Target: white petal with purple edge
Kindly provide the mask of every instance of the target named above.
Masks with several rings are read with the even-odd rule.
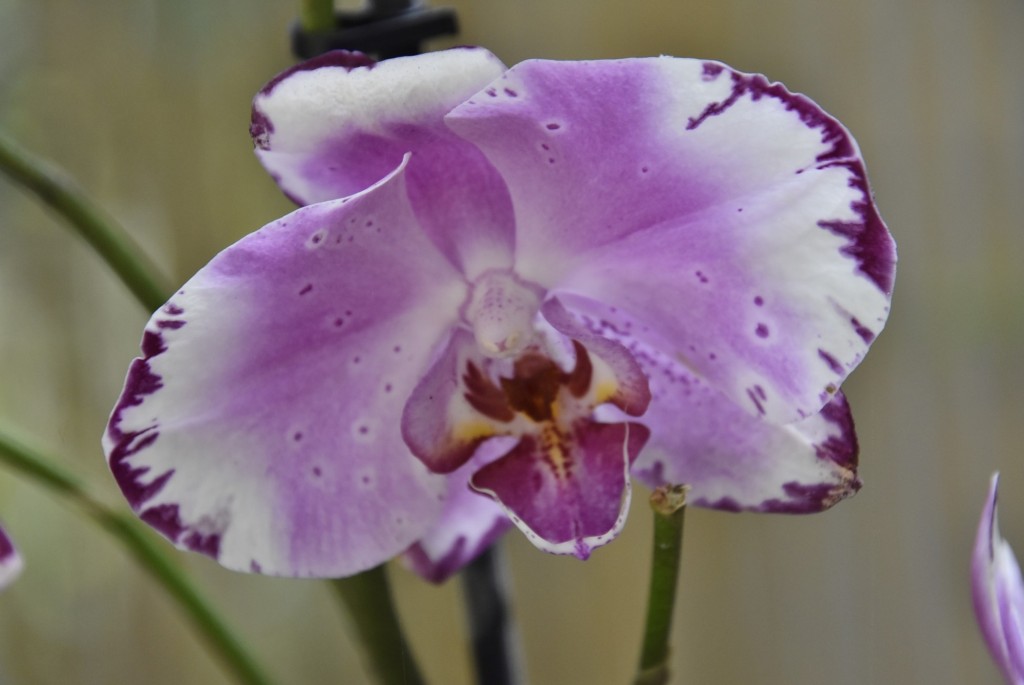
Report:
[[[517,217],[517,273],[562,295],[576,293],[630,312],[640,325],[634,335],[675,358],[752,413],[782,424],[815,413],[856,365],[887,319],[895,262],[894,245],[873,204],[860,154],[849,132],[810,101],[760,77],[737,73],[718,63],[664,57],[600,62],[523,62],[448,115],[446,121],[456,131],[482,148],[507,181]],[[488,95],[506,88],[518,94],[515,99]]]
[[[482,48],[459,48],[411,57],[397,58],[373,64],[358,54],[337,51],[301,64],[271,81],[254,99],[252,131],[259,158],[284,191],[300,204],[329,200],[355,193],[378,181],[396,167],[406,153],[413,153],[406,178],[413,208],[427,232],[450,260],[472,278],[490,267],[509,266],[514,238],[514,224],[509,195],[502,179],[475,146],[452,133],[443,123],[443,115],[502,73],[506,67],[493,55]]]
[[[997,509],[998,474],[993,474],[976,536],[971,565],[972,595],[976,617],[988,648],[1008,683],[1015,685],[1024,684],[1024,583],[1018,563],[1010,545],[1000,536]]]
[[[14,581],[21,573],[23,569],[23,560],[4,528],[0,525],[0,590],[4,589]]]
[[[369,568],[397,554],[423,535],[441,513],[445,479],[430,474],[401,441],[400,418],[403,404],[455,319],[466,289],[463,280],[422,234],[408,205],[401,168],[379,184],[356,196],[302,208],[230,246],[195,276],[149,322],[143,344],[144,357],[134,361],[103,441],[110,465],[124,493],[139,515],[181,547],[206,553],[231,569],[292,576],[344,576]]]

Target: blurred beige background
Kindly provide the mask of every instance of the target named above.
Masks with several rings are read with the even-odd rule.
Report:
[[[1024,555],[1024,225],[1024,2],[1020,0],[667,0],[637,1],[458,0],[462,43],[484,44],[510,64],[529,57],[576,59],[660,54],[712,58],[767,75],[813,97],[854,132],[866,157],[879,204],[899,244],[901,261],[891,324],[846,388],[858,417],[865,488],[857,497],[822,515],[802,519],[690,511],[674,644],[680,684],[995,684],[998,680],[973,623],[968,582],[969,551],[989,474],[1001,468],[1003,532]],[[252,156],[247,130],[250,98],[264,82],[291,63],[285,31],[298,6],[285,0],[0,0],[0,128],[68,169],[97,200],[125,224],[176,281],[183,281],[220,249],[291,208]],[[94,255],[24,193],[0,177],[0,421],[52,450],[109,502],[121,504],[97,443],[147,316]],[[0,600],[0,684],[79,683],[215,684],[228,681],[171,605],[115,545],[66,506],[27,482],[0,471],[0,516],[23,547],[27,573]],[[531,681],[536,684],[627,683],[636,658],[648,561],[649,520],[640,496],[623,537],[585,562],[542,555],[516,534],[506,540]],[[325,584],[235,575],[194,554],[182,557],[199,582],[284,684],[365,682]],[[413,644],[434,683],[470,683],[457,583],[436,588],[392,568]]]

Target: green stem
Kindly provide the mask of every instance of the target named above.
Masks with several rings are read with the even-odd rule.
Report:
[[[93,498],[83,487],[77,479],[61,470],[49,457],[0,431],[0,463],[9,466],[70,500],[83,509],[87,515],[117,539],[135,559],[165,590],[176,601],[202,637],[201,642],[215,653],[232,673],[238,682],[244,685],[268,685],[272,682],[262,671],[220,617],[216,615],[196,588],[169,557],[150,531],[133,516],[114,511]]]
[[[382,685],[423,685],[423,680],[404,637],[395,609],[384,564],[357,575],[330,581],[347,611],[351,630],[357,639],[368,670],[375,683]]]
[[[0,133],[0,169],[14,181],[34,193],[45,204],[62,216],[92,247],[110,266],[148,311],[154,311],[164,304],[172,291],[162,278],[155,275],[158,271],[133,242],[124,229],[92,203],[65,173],[24,150]]]
[[[680,565],[685,505],[686,486],[664,486],[655,490],[651,497],[651,506],[654,512],[653,554],[648,597],[646,626],[640,662],[634,685],[663,685],[670,680],[669,657],[669,641]]]
[[[301,0],[300,15],[300,22],[303,29],[307,32],[326,32],[334,29],[334,0]]]

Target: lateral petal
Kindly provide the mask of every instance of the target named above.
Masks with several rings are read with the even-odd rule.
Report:
[[[112,471],[134,510],[179,547],[205,553],[232,569],[278,575],[328,577],[349,575],[383,562],[419,539],[440,515],[445,479],[429,474],[403,443],[399,426],[403,403],[456,319],[466,288],[461,278],[422,233],[406,199],[402,168],[373,187],[350,198],[304,207],[250,235],[225,250],[191,279],[149,322],[142,345],[144,356],[134,361],[103,441]]]

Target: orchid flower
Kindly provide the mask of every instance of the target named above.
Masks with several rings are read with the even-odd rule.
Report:
[[[528,61],[509,69],[483,48],[462,48],[376,63],[357,53],[333,52],[290,69],[268,83],[255,98],[251,129],[262,164],[300,208],[222,251],[153,315],[104,438],[110,468],[135,511],[178,546],[208,554],[229,568],[287,576],[346,576],[401,554],[422,576],[439,581],[468,562],[514,523],[541,550],[584,558],[620,533],[627,513],[631,473],[647,485],[688,484],[691,505],[728,510],[803,513],[823,510],[858,490],[856,440],[848,406],[838,386],[861,359],[886,320],[895,268],[894,245],[874,206],[857,146],[846,130],[811,101],[759,76],[742,74],[719,63],[669,57],[585,62]]]
[[[0,590],[5,588],[19,576],[23,568],[23,560],[4,528],[0,525]]]
[[[1024,584],[1019,566],[1012,549],[999,533],[997,506],[998,473],[993,475],[977,533],[971,564],[973,602],[976,616],[984,638],[993,657],[1008,683],[1012,685],[1024,685]]]

